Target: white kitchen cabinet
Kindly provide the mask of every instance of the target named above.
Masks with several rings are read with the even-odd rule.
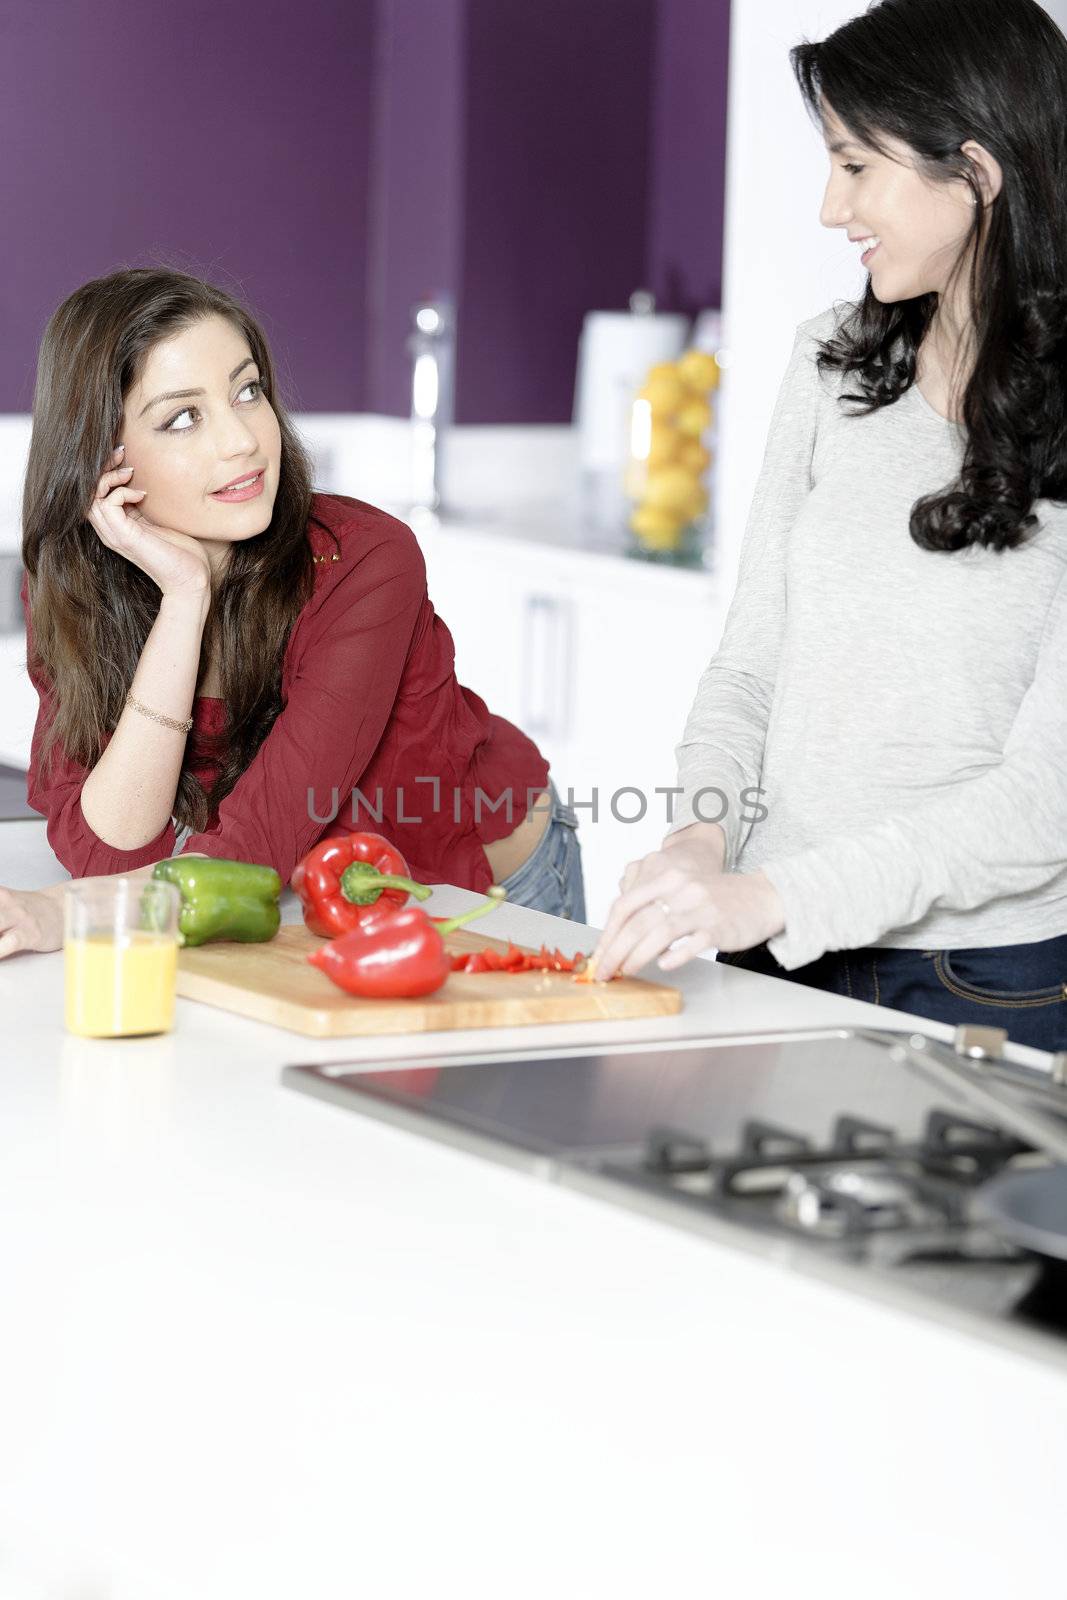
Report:
[[[464,533],[437,533],[421,540],[426,561],[428,593],[436,611],[448,627],[455,644],[456,671],[459,681],[482,697],[493,712],[519,723],[523,704],[522,655],[517,642],[521,631],[524,587],[528,577],[522,559],[510,560],[508,550],[499,548],[500,541]]]
[[[457,677],[486,700],[491,710],[517,723],[543,750],[563,799],[573,798],[579,818],[589,922],[602,926],[626,864],[658,847],[670,823],[666,790],[675,783],[675,753],[700,675],[718,644],[728,600],[711,575],[604,557],[446,525],[423,537],[430,596],[455,638]]]
[[[690,587],[641,581],[639,575],[613,576],[584,595],[576,620],[573,677],[575,691],[572,724],[563,779],[587,802],[596,792],[597,813],[580,808],[588,920],[602,927],[626,863],[657,849],[673,818],[673,802],[665,792],[676,782],[675,754],[700,676],[718,642],[725,614],[708,579],[697,579]]]

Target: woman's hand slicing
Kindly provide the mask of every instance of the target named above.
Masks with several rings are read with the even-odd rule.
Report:
[[[661,970],[677,968],[705,949],[742,950],[760,943],[785,928],[784,912],[778,892],[762,872],[724,872],[722,846],[706,835],[684,839],[680,831],[665,846],[628,866],[591,961],[596,979],[606,981],[618,973],[629,977],[658,956]]]
[[[198,539],[153,524],[136,506],[146,492],[131,485],[132,466],[114,465],[101,476],[94,499],[87,515],[103,543],[145,572],[166,596],[211,593],[211,569],[206,550]],[[118,447],[111,457],[113,462],[119,462]]]
[[[0,887],[0,959],[21,951],[55,952],[63,947],[64,934],[62,884],[53,888],[40,891],[18,890]]]

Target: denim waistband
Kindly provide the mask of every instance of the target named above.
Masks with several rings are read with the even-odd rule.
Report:
[[[552,804],[549,822],[560,821],[576,829],[579,824],[579,820],[573,807],[563,801],[553,779],[550,774],[549,779],[549,786]]]

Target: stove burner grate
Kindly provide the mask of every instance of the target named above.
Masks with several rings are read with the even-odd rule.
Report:
[[[742,1125],[737,1153],[717,1158],[706,1141],[669,1127],[653,1127],[646,1140],[641,1175],[684,1196],[758,1205],[768,1218],[792,1230],[836,1239],[885,1230],[934,1226],[965,1221],[965,1195],[1032,1147],[1014,1136],[951,1112],[935,1108],[928,1114],[919,1140],[904,1140],[890,1127],[845,1114],[835,1120],[828,1144],[818,1145],[807,1137],[763,1121],[750,1120]]]

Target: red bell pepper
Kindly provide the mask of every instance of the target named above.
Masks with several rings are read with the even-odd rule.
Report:
[[[445,934],[496,907],[505,897],[505,890],[493,885],[487,901],[456,917],[435,920],[418,906],[408,906],[396,912],[371,914],[366,921],[310,953],[306,959],[346,992],[365,998],[410,998],[431,994],[443,985],[451,970],[451,961],[443,940]]]
[[[376,833],[358,832],[321,841],[296,864],[289,883],[302,902],[304,921],[309,930],[322,937],[333,938],[360,926],[370,912],[400,909],[410,896],[424,901],[432,890],[412,880],[404,857],[386,838]]]

